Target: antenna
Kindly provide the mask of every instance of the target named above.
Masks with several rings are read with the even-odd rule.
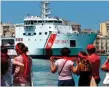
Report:
[[[49,0],[44,0],[42,1],[41,2],[41,10],[42,8],[41,13],[41,17],[44,19],[49,17],[50,16],[50,12],[49,3],[50,5]]]

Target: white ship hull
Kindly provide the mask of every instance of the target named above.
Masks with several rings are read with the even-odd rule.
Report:
[[[23,41],[19,41],[21,42],[25,44],[29,49],[29,50],[28,54],[31,55],[49,55],[51,52],[47,52],[50,50],[52,50],[52,56],[53,55],[60,55],[60,49],[64,47],[66,47],[70,48],[71,52],[70,56],[71,55],[77,55],[79,51],[84,50],[86,50],[86,46],[89,44],[93,44],[94,39],[95,41],[96,35],[97,34],[49,34],[48,37],[43,37],[43,39],[40,39],[39,38],[37,39],[35,40],[35,36],[34,38],[30,36],[26,36],[31,40],[29,42],[28,39],[24,38],[26,39],[23,38]],[[40,40],[38,41],[37,41],[38,39]],[[18,41],[16,42],[17,44],[18,42]],[[36,37],[37,38],[37,35]]]

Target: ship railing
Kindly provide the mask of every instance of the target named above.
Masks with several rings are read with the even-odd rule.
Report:
[[[25,28],[27,26],[35,26],[35,24],[24,24]]]
[[[8,50],[9,49],[14,49],[16,47],[14,46],[6,46]]]

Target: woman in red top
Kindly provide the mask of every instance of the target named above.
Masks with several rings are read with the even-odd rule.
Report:
[[[27,55],[28,49],[23,43],[17,43],[16,46],[16,48],[15,48],[18,55],[18,56],[13,59],[24,64],[24,67],[20,66],[17,65],[15,68],[13,82],[14,80],[14,86],[30,86],[31,85],[30,81],[31,83],[30,79],[30,75],[31,71],[32,62],[31,58]]]

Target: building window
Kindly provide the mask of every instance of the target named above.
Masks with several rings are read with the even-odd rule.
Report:
[[[102,49],[103,49],[102,45],[101,48]]]
[[[51,28],[51,26],[48,27]]]

